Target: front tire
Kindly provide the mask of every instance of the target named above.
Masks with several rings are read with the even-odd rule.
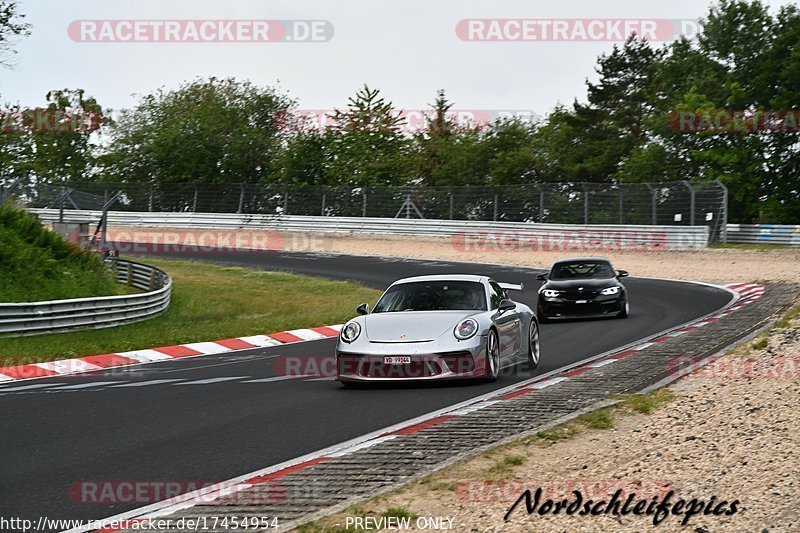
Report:
[[[541,353],[540,349],[539,334],[539,328],[536,319],[532,319],[529,327],[528,344],[528,354],[527,365],[529,370],[534,370],[539,366]]]
[[[629,315],[629,304],[626,298],[622,311],[618,312],[617,318],[627,318]]]
[[[490,329],[487,341],[485,368],[485,374],[484,379],[488,382],[493,382],[497,380],[499,376],[500,356],[499,341],[497,333],[494,329]]]

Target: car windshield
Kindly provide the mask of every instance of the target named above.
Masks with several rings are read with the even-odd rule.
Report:
[[[458,281],[448,281],[431,281],[404,283],[391,286],[375,306],[374,313],[388,312],[421,311],[468,310],[483,311],[488,310],[484,287],[480,282]]]
[[[577,261],[575,262],[555,263],[550,275],[550,279],[556,280],[579,279],[604,279],[611,278],[615,276],[614,272],[609,263],[604,261]]]

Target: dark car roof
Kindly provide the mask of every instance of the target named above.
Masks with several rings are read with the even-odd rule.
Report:
[[[610,264],[610,260],[606,258],[600,257],[577,257],[575,258],[571,258],[559,260],[554,263],[555,264],[567,263],[578,262],[605,262]]]

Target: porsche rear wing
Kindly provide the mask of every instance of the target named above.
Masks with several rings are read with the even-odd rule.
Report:
[[[498,285],[502,288],[506,290],[513,290],[522,292],[524,289],[524,287],[522,283],[518,284],[502,283],[498,283]]]

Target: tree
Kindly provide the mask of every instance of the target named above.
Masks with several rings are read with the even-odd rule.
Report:
[[[30,24],[24,22],[24,15],[18,12],[18,2],[7,0],[0,0],[0,66],[8,68],[11,64],[9,57],[17,52],[12,47],[15,38],[30,35]]]
[[[359,185],[392,185],[403,184],[411,178],[407,152],[408,141],[403,134],[400,127],[402,120],[394,111],[392,104],[381,97],[379,89],[372,90],[365,84],[349,101],[348,107],[344,110],[337,109],[333,116],[333,124],[328,127],[331,154],[330,171],[332,175],[337,176],[342,184]]]
[[[143,97],[134,109],[123,111],[110,132],[110,149],[103,155],[104,175],[118,180],[163,183],[243,183],[272,182],[279,173],[283,143],[286,136],[281,127],[281,122],[293,101],[269,87],[263,88],[231,79],[197,79],[169,92],[163,89]]]

